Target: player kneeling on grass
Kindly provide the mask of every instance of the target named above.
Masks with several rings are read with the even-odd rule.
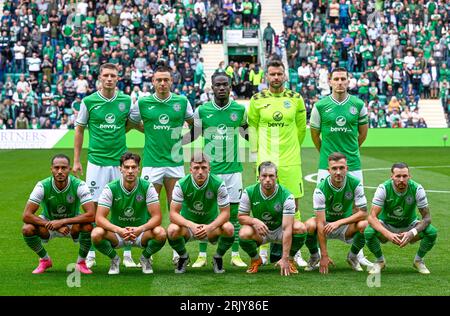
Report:
[[[96,217],[96,227],[92,232],[92,241],[97,249],[112,260],[108,274],[119,274],[120,258],[114,249],[130,245],[144,249],[140,258],[143,273],[148,274],[153,273],[151,256],[164,246],[166,239],[166,232],[161,226],[162,218],[158,196],[155,189],[151,183],[138,177],[140,160],[140,155],[127,152],[120,159],[120,170],[122,177],[106,185],[101,194],[99,199]],[[110,221],[106,218],[111,212]]]
[[[328,268],[330,264],[335,265],[328,255],[327,244],[327,239],[338,239],[344,242],[352,245],[347,256],[347,261],[355,271],[363,271],[357,257],[358,253],[365,246],[364,231],[368,224],[367,219],[367,201],[361,181],[356,177],[348,173],[347,159],[344,154],[335,152],[329,155],[328,160],[328,170],[330,175],[318,183],[313,195],[313,205],[316,216],[306,221],[306,225],[308,232],[306,243],[311,255],[305,270],[308,271],[314,270],[320,262],[320,273],[328,273]],[[318,237],[320,248],[320,255],[317,246],[317,237]]]
[[[210,167],[209,158],[202,153],[194,153],[191,159],[190,166],[190,174],[177,181],[174,188],[170,210],[170,219],[171,223],[168,228],[168,240],[170,245],[180,256],[174,273],[185,273],[189,261],[189,257],[185,245],[185,241],[196,240],[207,241],[214,243],[218,241],[218,245],[216,253],[213,258],[213,267],[215,273],[222,273],[226,271],[223,268],[223,256],[232,245],[234,240],[234,226],[229,222],[230,214],[230,207],[228,191],[223,180],[217,176],[210,173]]]
[[[88,274],[93,272],[86,267],[85,259],[91,245],[91,238],[90,236],[95,215],[95,208],[91,194],[85,183],[74,176],[70,175],[70,160],[66,155],[58,154],[53,157],[51,163],[51,171],[53,175],[37,183],[29,198],[24,211],[23,220],[25,224],[22,229],[22,233],[26,243],[32,250],[38,254],[40,258],[38,267],[31,273],[36,274],[42,273],[47,269],[52,267],[52,262],[47,252],[43,247],[42,242],[46,242],[55,237],[71,237],[75,242],[79,241],[80,245],[79,254],[76,267],[81,273]],[[35,215],[42,203],[43,209],[42,215],[37,216]],[[81,214],[79,210],[80,204],[85,213]]]
[[[295,211],[296,210],[294,196],[283,186],[277,183],[277,168],[274,163],[267,161],[261,163],[258,168],[259,180],[257,184],[248,187],[244,190],[239,207],[239,221],[242,226],[239,234],[241,247],[251,258],[251,263],[247,273],[258,273],[258,267],[262,264],[262,260],[258,253],[257,249],[260,245],[268,243],[282,243],[282,258],[275,264],[280,266],[281,270],[281,275],[287,275],[298,272],[293,259],[297,251],[301,248],[305,241],[306,235],[306,228],[304,224],[294,219]],[[249,216],[251,212],[253,217]]]
[[[431,215],[428,206],[427,198],[424,188],[418,183],[412,180],[409,171],[409,167],[404,163],[395,163],[391,169],[391,179],[379,185],[373,198],[371,212],[368,219],[370,225],[366,228],[364,233],[368,248],[374,254],[377,260],[369,274],[378,274],[381,270],[385,268],[385,260],[380,247],[380,241],[384,243],[390,241],[402,248],[408,244],[421,240],[419,248],[413,262],[413,267],[418,270],[421,274],[429,274],[430,272],[424,264],[423,258],[433,247],[436,241],[437,235],[437,229],[431,223]],[[418,220],[416,212],[416,206],[422,216],[422,221]]]

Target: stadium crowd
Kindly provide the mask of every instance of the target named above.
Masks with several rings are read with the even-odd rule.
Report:
[[[319,97],[330,94],[330,88],[327,80],[328,74],[335,67],[345,67],[351,72],[349,89],[352,94],[357,95],[366,102],[369,110],[370,127],[427,127],[418,113],[418,102],[420,98],[441,99],[447,118],[449,110],[450,54],[450,30],[449,26],[450,2],[442,0],[436,1],[411,0],[407,1],[340,0],[322,1],[302,0],[283,1],[283,21],[285,29],[282,35],[285,45],[290,71],[292,89],[302,93],[310,110]]]
[[[147,95],[152,91],[151,77],[158,63],[163,61],[171,67],[174,80],[174,92],[187,96],[193,106],[211,98],[210,93],[204,91],[205,82],[202,58],[198,56],[203,42],[222,42],[222,28],[230,26],[249,25],[253,16],[259,17],[261,7],[253,6],[249,12],[242,2],[231,1],[171,0],[98,0],[59,1],[37,0],[25,1],[10,0],[4,2],[0,22],[0,88],[1,92],[0,113],[0,129],[11,128],[72,128],[82,98],[96,90],[99,65],[106,62],[119,64],[121,79],[117,87],[134,98]]]

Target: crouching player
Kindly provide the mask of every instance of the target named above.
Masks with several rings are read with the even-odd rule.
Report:
[[[99,199],[96,217],[96,227],[92,232],[92,241],[97,249],[112,260],[108,274],[119,274],[120,258],[114,249],[123,247],[127,245],[143,248],[140,263],[144,274],[153,274],[151,256],[164,246],[166,239],[166,233],[161,224],[162,218],[158,196],[152,184],[145,180],[138,177],[140,160],[140,155],[127,152],[120,159],[120,170],[122,177],[106,185],[101,194]],[[111,213],[110,220],[106,217]]]
[[[51,159],[51,168],[52,176],[38,182],[31,194],[25,208],[23,216],[24,225],[22,231],[26,243],[40,258],[38,267],[31,273],[39,274],[52,267],[52,261],[42,244],[55,237],[71,237],[75,243],[79,240],[80,246],[76,269],[85,274],[93,273],[86,265],[85,260],[91,245],[91,232],[95,214],[95,208],[91,194],[85,183],[70,174],[70,160],[66,155],[58,154]],[[34,214],[38,211],[40,204],[44,207],[41,215],[37,216]],[[80,205],[85,213],[80,214]]]

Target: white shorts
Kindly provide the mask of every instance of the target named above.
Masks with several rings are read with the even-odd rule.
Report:
[[[154,184],[163,185],[163,178],[174,178],[179,179],[185,176],[184,166],[179,166],[175,167],[143,167],[141,174],[141,178],[142,178]]]
[[[102,191],[105,186],[109,183],[121,177],[119,166],[98,166],[89,162],[88,162],[87,166],[86,177],[86,183],[92,195],[92,201],[97,202]]]
[[[143,232],[133,241],[125,241],[119,234],[115,233],[114,233],[118,241],[118,245],[114,248],[121,248],[125,246],[131,246],[136,247],[143,248],[143,247],[141,243],[144,232]]]
[[[317,183],[319,183],[329,175],[329,174],[328,170],[324,169],[320,169],[318,170],[317,179]],[[355,170],[353,171],[348,171],[349,174],[357,178],[361,181],[361,184],[363,184],[363,175],[362,170]]]
[[[347,223],[346,225],[342,225],[340,226],[332,232],[327,235],[326,236],[327,239],[337,239],[342,241],[348,244],[350,244],[353,242],[353,238],[347,239],[346,239],[345,235],[348,229],[349,225]],[[325,225],[329,223],[330,222],[325,222]]]
[[[64,235],[57,231],[52,230],[48,230],[50,235],[48,239],[41,239],[43,243],[48,243],[49,241],[50,240],[54,238],[71,238],[75,243],[78,242],[78,239],[73,239],[71,234]],[[45,217],[45,216],[41,214],[39,217],[45,220],[50,220]],[[68,224],[70,225],[67,225],[70,230],[72,230],[72,224]]]
[[[270,232],[265,236],[263,238],[262,244],[271,243],[282,243],[283,237],[283,230],[281,225],[280,227],[272,231],[268,231]]]
[[[224,174],[217,174],[225,183],[229,195],[230,201],[230,203],[239,203],[242,193],[243,188],[242,185],[242,173],[238,172],[240,173]]]

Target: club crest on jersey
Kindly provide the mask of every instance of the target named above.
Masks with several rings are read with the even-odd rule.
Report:
[[[274,206],[275,211],[280,212],[282,211],[282,207],[281,203],[276,203]]]
[[[337,212],[341,212],[343,208],[343,207],[342,203],[337,203],[332,206],[333,211]]]
[[[353,115],[356,115],[357,114],[357,110],[356,107],[352,106],[350,109],[350,113]]]
[[[58,214],[61,214],[65,212],[66,211],[66,207],[63,205],[58,205],[56,211]]]
[[[227,126],[224,124],[219,124],[217,127],[217,133],[221,135],[223,135],[227,133]]]
[[[198,211],[204,210],[203,209],[203,203],[200,201],[195,201],[193,205],[194,209]]]
[[[276,111],[275,113],[274,111],[273,118],[276,121],[281,121],[283,119],[283,115],[280,111]]]
[[[113,113],[109,113],[105,115],[105,119],[106,123],[111,124],[115,122],[115,115]]]
[[[205,195],[207,199],[212,199],[214,197],[214,193],[210,190],[208,190]]]
[[[142,202],[144,199],[143,195],[139,194],[136,196],[136,201],[138,202]]]
[[[346,124],[346,118],[342,116],[338,116],[336,119],[336,123],[337,125],[342,127],[343,126]]]
[[[129,207],[125,209],[124,214],[126,217],[130,217],[133,216],[134,212],[134,209],[131,207]]]
[[[230,114],[230,118],[232,121],[236,121],[238,118],[238,117],[237,113],[234,112]]]
[[[168,115],[166,114],[161,114],[159,117],[159,122],[164,125],[168,123],[169,121],[170,120]]]
[[[289,109],[291,106],[291,102],[289,100],[285,100],[287,101],[284,101],[283,106],[287,109]]]
[[[68,203],[73,203],[75,200],[74,196],[70,194],[68,195],[67,195],[66,199]]]
[[[125,103],[121,102],[122,103],[119,103],[118,107],[121,112],[123,112],[124,111],[126,107]]]
[[[406,200],[406,202],[408,205],[412,205],[414,201],[413,197],[410,195],[408,195],[405,200]]]
[[[345,199],[350,200],[353,198],[353,193],[351,191],[347,191],[346,193],[345,191]]]
[[[177,112],[181,110],[181,105],[179,103],[175,103],[173,106],[173,109]]]

